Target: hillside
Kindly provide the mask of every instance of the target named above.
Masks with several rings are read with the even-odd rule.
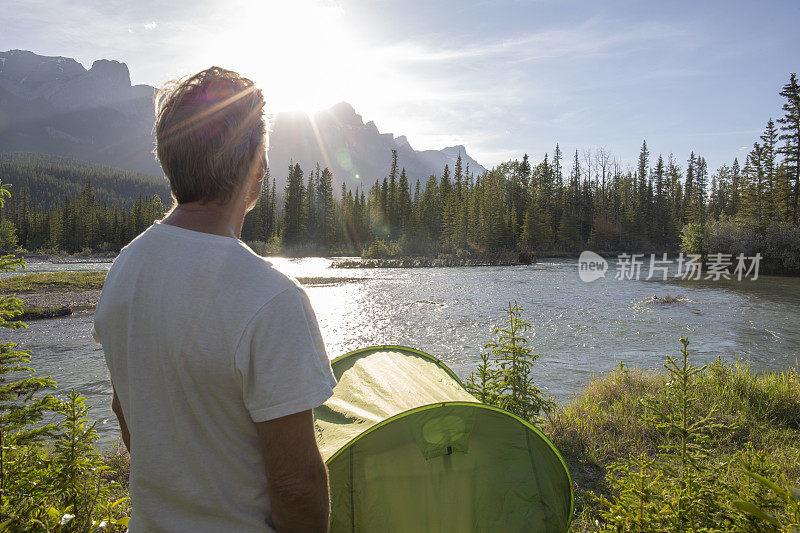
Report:
[[[154,88],[144,85],[131,86],[129,70],[123,62],[96,60],[88,70],[72,59],[61,57],[46,57],[20,50],[0,52],[0,152],[31,152],[66,156],[149,174],[162,174],[152,153],[153,145],[152,129],[154,118],[152,101]]]
[[[93,187],[95,199],[101,203],[133,201],[139,195],[149,198],[157,194],[166,206],[171,202],[167,181],[163,178],[64,157],[41,154],[15,153],[11,154],[0,154],[0,179],[12,186],[12,203],[19,201],[24,197],[30,198],[34,205],[48,209],[68,196],[77,197],[89,181]]]

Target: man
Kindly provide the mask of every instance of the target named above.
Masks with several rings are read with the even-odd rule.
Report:
[[[266,169],[266,129],[263,115],[264,99],[249,79],[214,66],[183,81],[169,83],[157,95],[156,150],[177,205],[123,249],[109,271],[95,315],[95,337],[102,343],[113,387],[113,409],[119,419],[123,440],[131,454],[130,489],[133,511],[129,528],[130,532],[210,532],[327,531],[330,509],[327,472],[317,447],[311,410],[331,396],[335,382],[314,313],[303,290],[239,240],[245,214],[255,206]]]

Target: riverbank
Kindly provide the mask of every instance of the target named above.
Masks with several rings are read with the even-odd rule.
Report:
[[[12,254],[27,261],[46,261],[59,264],[64,263],[111,263],[117,257],[118,253],[114,252],[67,254],[69,253],[44,253],[30,252],[23,250],[17,250],[15,251],[5,251],[0,253]]]
[[[477,254],[458,253],[454,254],[436,254],[413,256],[370,257],[330,255],[318,250],[308,254],[302,253],[294,254],[288,253],[263,254],[265,258],[273,257],[301,258],[306,257],[327,257],[333,261],[332,268],[403,268],[428,267],[483,266],[509,266],[529,264],[538,260],[535,256],[526,252],[504,252]],[[112,263],[117,254],[94,254],[84,255],[52,254],[37,254],[24,252],[15,254],[27,261],[45,261],[58,264],[71,263]],[[579,254],[551,254],[548,258],[564,257],[577,258]]]
[[[270,252],[260,249],[253,243],[246,244],[252,244],[255,251],[266,258],[277,257],[296,259],[316,257],[328,258],[333,261],[332,268],[395,268],[473,266],[512,266],[530,264],[541,260],[564,259],[578,259],[581,251],[521,252],[512,250],[480,253],[461,251],[450,253],[435,253],[415,255],[363,256],[358,255],[358,251],[329,253],[324,250],[288,251]],[[58,264],[79,263],[112,263],[118,254],[111,252],[93,254],[37,253],[22,251],[8,251],[27,261],[45,261]],[[604,258],[611,259],[624,252],[602,251],[595,251]],[[677,256],[679,252],[667,252],[670,257]],[[660,257],[662,252],[655,252]]]
[[[434,257],[421,256],[417,257],[360,258],[334,259],[330,268],[416,268],[439,267],[467,267],[490,266],[511,266],[528,265],[533,263],[537,260],[528,254],[499,254],[492,256],[470,256],[442,255]]]
[[[23,274],[0,280],[0,296],[16,295],[23,303],[23,314],[17,317],[18,321],[67,316],[76,311],[91,309],[96,307],[106,275],[105,271],[65,272]]]
[[[617,370],[595,378],[567,404],[559,407],[542,423],[542,428],[563,455],[575,484],[576,510],[572,531],[593,531],[614,529],[608,514],[631,512],[622,531],[637,530],[637,521],[642,530],[664,530],[663,508],[675,503],[681,494],[680,465],[680,432],[677,427],[669,428],[664,420],[680,425],[682,404],[676,403],[676,379],[664,372],[630,369],[621,364]],[[720,530],[739,530],[748,523],[754,531],[770,531],[767,522],[754,519],[734,503],[738,501],[749,501],[785,524],[794,523],[792,503],[745,471],[770,480],[785,488],[800,486],[800,375],[796,368],[781,372],[758,374],[745,365],[723,363],[719,360],[688,379],[687,427],[694,425],[689,441],[695,463],[689,472],[697,496],[703,494],[706,518]],[[647,492],[638,497],[636,484],[646,479]]]
[[[19,320],[30,320],[68,316],[77,311],[92,310],[97,306],[107,271],[61,271],[63,272],[21,274],[0,280],[0,296],[9,296],[14,295],[23,302],[23,314],[15,318]],[[362,278],[313,276],[296,278],[303,286],[323,286],[360,280]]]

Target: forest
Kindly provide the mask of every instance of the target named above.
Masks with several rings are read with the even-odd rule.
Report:
[[[389,174],[367,186],[335,186],[335,178],[327,168],[302,169],[299,164],[289,165],[285,189],[278,190],[275,178],[267,178],[259,202],[245,220],[241,238],[262,253],[357,255],[376,257],[460,253],[473,254],[509,250],[530,252],[540,257],[589,249],[610,253],[622,251],[716,253],[762,253],[767,271],[800,274],[800,85],[794,72],[781,90],[783,114],[776,120],[770,119],[742,162],[737,158],[712,172],[701,154],[690,153],[686,159],[651,153],[644,140],[635,167],[625,167],[605,148],[564,154],[558,145],[540,161],[513,159],[477,176],[458,159],[452,169],[446,165],[440,174],[412,183],[393,150]],[[164,212],[164,189],[136,175],[114,176],[115,170],[76,165],[69,168],[68,179],[41,176],[42,163],[20,157],[0,159],[0,176],[4,183],[17,183],[15,193],[0,215],[0,248],[68,252],[117,251]],[[68,183],[57,188],[48,186],[53,180]]]

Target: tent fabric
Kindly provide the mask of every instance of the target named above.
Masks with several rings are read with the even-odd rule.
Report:
[[[370,532],[412,531],[427,532],[508,531],[543,532],[567,531],[574,507],[571,479],[561,456],[545,436],[530,423],[502,409],[483,404],[469,394],[456,375],[439,360],[416,349],[399,346],[380,346],[356,350],[334,360],[331,365],[338,381],[332,398],[314,411],[317,440],[329,470],[332,503],[331,531]]]

